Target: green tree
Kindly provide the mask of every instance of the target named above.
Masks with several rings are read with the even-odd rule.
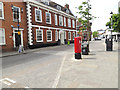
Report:
[[[119,10],[119,14],[114,14],[111,16],[112,18],[112,27],[111,26],[111,17],[110,20],[110,21],[106,23],[106,26],[110,28],[112,28],[113,28],[113,32],[120,32],[120,8]]]
[[[89,32],[91,28],[91,26],[90,21],[94,19],[95,18],[97,18],[91,14],[90,11],[92,8],[92,6],[91,6],[89,1],[85,2],[81,2],[83,3],[78,7],[78,12],[76,13],[80,14],[80,18],[78,18],[78,21],[81,22],[83,26],[80,30],[84,31],[82,30],[88,30],[87,34],[88,33],[87,37],[88,35],[88,42],[90,37],[90,32]]]
[[[90,21],[94,19],[95,18],[97,18],[91,14],[90,11],[92,8],[90,4],[89,0],[86,2],[82,2],[82,3],[78,8],[79,12],[78,10],[78,14],[80,14],[80,18],[78,20],[82,23],[83,27],[81,28],[82,32],[83,30],[87,30],[88,44],[89,47],[89,42],[91,34],[90,35],[91,26]]]
[[[98,31],[94,31],[93,34],[92,32],[93,38],[98,37],[99,33]]]
[[[84,20],[80,18],[79,17],[78,21],[81,22],[82,26],[79,31],[83,30],[81,31],[83,31],[87,29],[88,20]]]
[[[95,19],[93,18],[97,18],[91,14],[90,11],[92,8],[89,2],[82,2],[82,3],[78,8],[79,11],[77,12],[80,14],[80,18],[77,20],[82,21],[80,20],[85,21],[84,23],[89,30],[91,26],[90,25],[90,20]]]

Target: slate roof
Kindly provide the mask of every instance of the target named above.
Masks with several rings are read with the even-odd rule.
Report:
[[[49,1],[49,5],[48,5],[44,3],[40,1],[42,0],[35,0],[41,3],[51,7],[58,10],[57,7],[57,5],[61,7],[61,11],[65,12],[65,14],[67,9],[69,10],[69,14],[73,16],[74,16],[70,9],[66,8],[62,6],[61,5],[54,2],[50,0]]]

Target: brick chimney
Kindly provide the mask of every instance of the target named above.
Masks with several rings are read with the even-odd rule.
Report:
[[[64,7],[69,9],[69,4],[66,4]]]

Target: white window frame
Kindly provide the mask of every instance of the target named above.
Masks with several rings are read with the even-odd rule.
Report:
[[[0,28],[0,29],[2,32],[1,36],[2,35],[0,38],[4,37],[4,43],[0,43],[0,45],[5,45],[6,43],[5,31],[5,29],[4,28]],[[1,40],[2,40],[2,39],[1,38]]]
[[[72,25],[74,29],[75,27],[75,22],[76,21],[72,20]]]
[[[64,39],[66,39],[66,31],[64,31]]]
[[[3,3],[1,1],[0,4],[2,5],[1,9],[2,7],[2,17],[0,17],[0,19],[4,19],[4,12]]]
[[[21,22],[21,16],[20,11],[20,7],[13,6],[13,8],[18,8],[19,10],[19,22]],[[14,22],[18,22],[18,20],[14,19],[14,10],[13,13],[13,20]]]
[[[68,27],[71,27],[71,19],[68,19]]]
[[[42,22],[42,11],[39,9],[35,8],[35,21],[37,22]],[[36,11],[40,11],[40,16],[41,20],[39,21],[37,19]]]
[[[46,22],[48,24],[51,24],[51,13],[47,12],[46,11],[46,21],[47,21],[47,13],[50,15],[50,22]]]
[[[58,25],[57,15],[55,13],[55,25]]]
[[[45,36],[47,36],[47,42],[51,42],[52,40],[52,31],[50,30],[47,30],[46,34],[50,31],[51,33],[51,40],[48,40],[48,35]]]
[[[59,26],[63,26],[63,17],[61,16],[59,16],[59,22]],[[60,25],[61,21],[62,23],[62,25]]]
[[[58,31],[56,29],[55,34],[55,41],[58,41]]]
[[[66,17],[64,17],[64,25],[66,28]]]
[[[39,29],[36,29],[36,42],[43,42],[43,30]],[[39,41],[37,35],[38,37],[38,35],[37,31],[41,31],[42,33],[42,40]]]
[[[59,31],[59,40],[60,38],[60,29]]]
[[[71,32],[69,32],[68,33],[68,40],[71,40]],[[70,39],[69,37],[69,33],[70,33]]]
[[[73,32],[73,39],[74,41],[75,33],[75,32]]]

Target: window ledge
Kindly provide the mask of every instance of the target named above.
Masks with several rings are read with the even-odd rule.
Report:
[[[8,44],[0,44],[0,46],[6,46]]]
[[[4,18],[0,18],[0,20],[6,20]]]
[[[52,42],[52,40],[47,40],[47,42]]]
[[[42,42],[44,41],[35,41],[38,43]]]
[[[46,24],[50,24],[52,23],[47,23],[46,21]]]
[[[34,22],[41,23],[42,23],[42,21],[36,21]]]

